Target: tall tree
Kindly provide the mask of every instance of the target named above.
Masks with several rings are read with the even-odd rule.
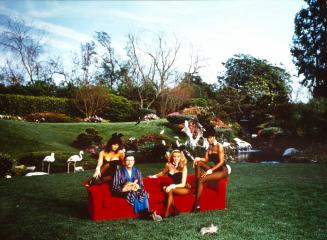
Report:
[[[169,81],[175,81],[173,68],[180,46],[180,44],[176,42],[173,47],[168,47],[162,37],[158,35],[156,37],[156,41],[153,42],[154,49],[145,48],[141,48],[140,45],[135,36],[129,34],[127,46],[126,48],[128,57],[128,65],[129,73],[134,82],[134,86],[137,88],[141,108],[150,108],[153,104],[159,98],[161,94],[168,86]]]
[[[304,0],[309,4],[307,8],[300,10],[295,17],[295,30],[293,38],[293,44],[291,48],[291,52],[294,58],[294,62],[297,67],[299,74],[303,74],[304,78],[301,83],[302,84],[310,89],[314,97],[323,97],[327,98],[327,4],[326,0]]]
[[[10,59],[14,59],[20,64],[15,64],[15,68],[22,69],[27,76],[30,82],[37,80],[37,76],[40,70],[41,66],[39,59],[43,49],[43,46],[41,42],[42,38],[41,32],[32,27],[27,25],[25,21],[17,18],[15,19],[8,18],[4,30],[0,34],[0,49],[6,52]],[[7,61],[8,72],[13,76],[14,71],[11,71],[14,69],[12,64]],[[13,77],[17,79],[17,76]]]
[[[84,114],[85,117],[93,117],[98,114],[102,112],[104,108],[108,105],[108,90],[100,86],[84,85],[83,84],[79,90],[75,92],[74,104],[79,111]]]
[[[99,68],[100,72],[97,76],[97,81],[99,84],[107,86],[109,89],[113,90],[117,90],[118,85],[121,77],[121,69],[117,55],[114,50],[112,46],[111,38],[109,34],[105,32],[96,32],[95,38],[102,48],[103,50],[101,56],[100,55],[101,60]]]

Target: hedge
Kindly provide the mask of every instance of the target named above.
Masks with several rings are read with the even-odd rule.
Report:
[[[65,113],[71,116],[72,108],[70,100],[64,98],[48,97],[44,96],[40,97],[30,96],[17,95],[7,94],[0,94],[0,114],[17,115],[26,115],[31,113],[40,112],[56,112]]]
[[[42,96],[38,97],[34,96],[30,96],[7,94],[0,94],[0,114],[9,115],[17,115],[24,116],[32,113],[53,112],[59,113],[63,113],[70,116],[81,116],[81,115],[71,100],[66,98],[61,98]],[[129,100],[123,97],[112,94],[108,94],[108,103],[107,107],[103,109],[103,111],[100,115],[104,118],[113,121],[128,121],[132,119],[134,112],[132,104]]]

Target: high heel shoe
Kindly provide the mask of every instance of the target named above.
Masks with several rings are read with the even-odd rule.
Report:
[[[95,178],[93,177],[88,181],[87,182],[85,185],[87,187],[89,187],[97,183],[98,182],[100,182]]]
[[[198,206],[193,207],[191,212],[193,213],[197,213],[201,211],[199,210],[201,210],[199,205],[196,205]]]

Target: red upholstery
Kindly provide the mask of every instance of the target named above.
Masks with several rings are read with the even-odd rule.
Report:
[[[89,213],[92,220],[122,219],[125,218],[135,218],[136,216],[131,205],[123,198],[112,196],[108,184],[102,184],[100,185],[94,185],[87,188],[89,200],[88,207]],[[199,203],[201,207],[201,211],[220,209],[226,209],[226,191],[228,180],[227,178],[221,180],[207,183],[205,187]],[[162,177],[156,178],[143,178],[145,188],[149,195],[149,202],[151,210],[155,210],[158,214],[163,215],[165,208],[165,194],[162,190],[162,187],[168,185],[172,182],[170,178],[166,176]],[[174,195],[174,202],[177,209],[181,212],[190,212],[195,199],[194,193],[195,181],[195,175],[189,175],[187,182],[192,185],[192,190],[190,194],[186,195]]]

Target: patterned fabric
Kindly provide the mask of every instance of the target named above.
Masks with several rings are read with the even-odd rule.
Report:
[[[127,167],[122,167],[121,169],[117,170],[114,176],[113,181],[112,191],[117,194],[125,197],[128,203],[134,206],[134,211],[137,213],[149,208],[148,199],[148,195],[144,188],[141,172],[134,167],[132,169],[131,176],[129,176],[128,172],[126,168]],[[122,190],[124,186],[127,182],[134,182],[137,178],[137,182],[141,188],[136,191],[122,192]]]

